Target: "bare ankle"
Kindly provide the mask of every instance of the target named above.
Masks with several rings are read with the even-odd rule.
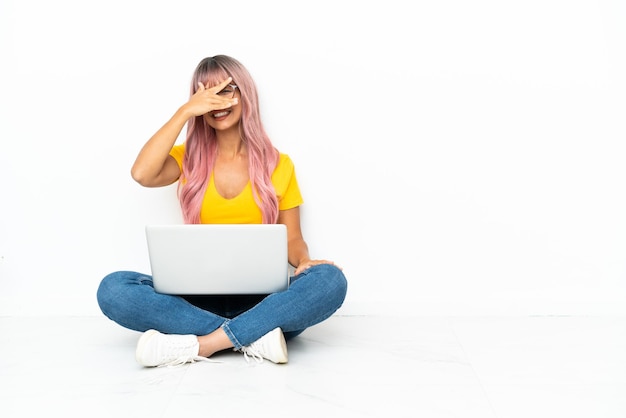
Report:
[[[199,355],[203,357],[209,357],[218,352],[230,348],[234,346],[223,329],[219,328],[218,329],[209,334],[202,336],[197,337],[199,344]]]

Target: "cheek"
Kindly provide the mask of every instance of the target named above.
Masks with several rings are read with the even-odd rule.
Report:
[[[241,106],[240,105],[236,105],[232,110],[231,116],[234,120],[239,121],[241,120],[242,114]]]
[[[203,115],[203,119],[205,124],[212,127],[212,119],[209,115],[208,113]]]

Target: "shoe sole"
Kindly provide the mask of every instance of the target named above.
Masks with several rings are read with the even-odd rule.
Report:
[[[140,364],[147,367],[153,367],[153,365],[149,365],[142,361],[142,357],[144,348],[147,343],[154,335],[158,334],[158,331],[152,329],[143,333],[139,340],[137,344],[136,353],[135,352],[136,361]]]
[[[286,341],[283,333],[281,329],[277,327],[277,332],[279,333],[280,339],[280,343],[282,351],[281,355],[278,359],[272,360],[270,360],[277,364],[284,364],[288,362],[288,355]]]

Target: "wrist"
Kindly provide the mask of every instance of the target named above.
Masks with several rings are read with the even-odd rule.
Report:
[[[310,261],[310,258],[309,257],[305,257],[301,259],[300,259],[296,267],[300,266]]]
[[[187,103],[181,106],[176,112],[177,116],[186,121],[191,118],[195,116],[195,115],[192,111]]]

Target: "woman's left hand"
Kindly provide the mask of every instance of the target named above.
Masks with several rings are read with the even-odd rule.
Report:
[[[295,270],[294,275],[297,275],[301,273],[311,267],[317,265],[323,264],[327,264],[336,265],[333,261],[325,260],[303,260],[305,261],[301,261]],[[337,266],[341,271],[342,267]]]

